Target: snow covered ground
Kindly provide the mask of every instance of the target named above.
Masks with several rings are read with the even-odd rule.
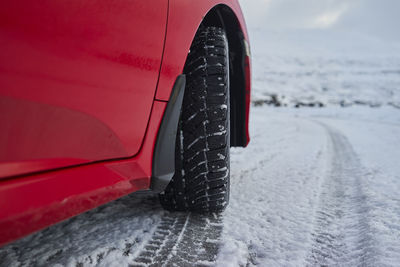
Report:
[[[333,31],[311,30],[282,31],[278,32],[252,27],[250,31],[253,60],[253,105],[250,117],[251,143],[246,149],[236,148],[231,151],[231,203],[223,214],[202,216],[196,214],[170,213],[162,210],[155,194],[140,192],[130,195],[15,242],[0,249],[0,266],[161,266],[255,266],[305,266],[324,265],[347,266],[397,266],[400,260],[400,146],[400,45],[360,35]]]
[[[291,106],[298,104],[349,105],[355,104],[375,106],[390,105],[400,108],[400,44],[380,40],[373,37],[354,33],[313,29],[273,31],[255,27],[250,30],[253,59],[253,101],[260,102],[264,100],[271,101],[272,96],[275,96],[280,104]]]
[[[222,237],[223,244],[218,257],[218,265],[223,266],[253,265],[268,266],[338,265],[343,266],[371,266],[398,265],[400,261],[400,196],[397,192],[400,188],[400,152],[398,148],[400,143],[400,115],[397,109],[391,108],[374,109],[362,107],[354,108],[294,109],[277,110],[266,108],[253,108],[253,139],[249,149],[234,149],[232,159],[232,193],[231,204],[225,215],[225,225]]]
[[[155,195],[147,193],[136,193],[74,218],[0,249],[0,266],[42,266],[59,264],[69,266],[127,266],[164,265],[189,266],[195,263],[214,266],[296,266],[313,265],[374,266],[397,265],[400,261],[400,148],[400,111],[392,107],[372,108],[368,107],[290,108],[275,108],[265,106],[252,108],[251,125],[252,141],[248,148],[232,148],[231,179],[231,203],[223,214],[204,217],[195,214],[171,213],[162,210]]]

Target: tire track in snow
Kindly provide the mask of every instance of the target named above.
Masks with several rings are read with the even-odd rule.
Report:
[[[52,266],[58,264],[64,266],[190,266],[213,265],[218,252],[220,234],[223,228],[222,215],[211,214],[179,213],[165,211],[159,206],[157,195],[143,192],[130,195],[73,218],[30,236],[0,249],[0,266]]]
[[[285,115],[265,113],[263,109],[256,110],[257,114],[253,117],[253,131],[258,138],[253,137],[252,142],[247,149],[233,149],[231,177],[232,200],[224,215],[224,232],[222,236],[222,243],[216,264],[218,266],[303,266],[310,247],[310,235],[313,229],[313,217],[317,199],[319,195],[319,179],[325,175],[327,162],[326,156],[327,152],[325,131],[308,120],[302,120]]]
[[[213,214],[208,215],[191,213],[187,214],[183,213],[169,213],[163,217],[161,222],[154,233],[152,237],[130,266],[207,266],[211,265],[215,262],[218,252],[219,239],[223,228],[222,219],[221,215]]]
[[[374,240],[371,234],[368,211],[368,204],[362,189],[363,170],[364,170],[350,144],[344,136],[324,123],[316,122],[320,125],[325,128],[331,140],[331,168],[322,185],[319,204],[315,219],[316,223],[314,231],[312,235],[313,242],[310,254],[307,260],[307,264],[312,266],[316,265],[323,266],[331,265],[350,266],[372,266],[376,265]]]

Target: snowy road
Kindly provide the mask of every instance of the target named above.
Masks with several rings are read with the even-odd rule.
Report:
[[[247,149],[232,149],[231,204],[221,216],[211,215],[205,218],[195,214],[168,213],[162,210],[155,195],[147,193],[136,193],[59,224],[0,249],[0,266],[54,266],[58,264],[70,266],[143,266],[151,265],[178,266],[208,265],[227,266],[275,266],[279,265],[292,266],[320,265],[367,266],[397,265],[400,260],[400,151],[400,115],[398,109],[388,107],[375,109],[367,108],[279,109],[261,107],[252,109],[251,123],[252,141]]]
[[[394,109],[387,108],[381,109],[356,108],[351,109],[321,109],[289,110],[281,112],[268,109],[253,109],[253,137],[252,149],[234,151],[232,176],[233,184],[232,202],[224,217],[225,226],[217,265],[230,265],[291,266],[321,265],[366,266],[397,265],[400,260],[400,218],[399,201],[400,173],[399,158],[400,114]]]

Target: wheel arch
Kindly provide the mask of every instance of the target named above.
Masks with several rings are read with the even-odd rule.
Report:
[[[231,70],[230,74],[231,96],[231,146],[239,146],[246,147],[249,141],[248,124],[250,103],[251,73],[249,42],[247,31],[243,16],[238,2],[234,0],[207,0],[201,1],[188,0],[184,1],[170,1],[165,44],[159,79],[155,96],[155,100],[168,101],[175,81],[176,77],[182,74],[190,47],[198,30],[201,25],[223,27],[227,34],[230,53],[230,60]]]
[[[229,48],[230,76],[230,93],[231,115],[231,146],[236,147],[246,147],[249,141],[248,126],[248,121],[250,85],[250,54],[247,40],[237,17],[232,9],[228,5],[220,4],[211,9],[204,18],[201,25],[206,26],[213,26],[222,27],[225,31],[227,35]]]

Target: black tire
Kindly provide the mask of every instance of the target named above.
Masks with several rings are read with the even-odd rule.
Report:
[[[229,70],[228,43],[224,30],[216,27],[204,27],[199,29],[193,42],[187,59],[184,71],[186,75],[186,85],[176,143],[175,168],[175,174],[165,191],[160,194],[160,201],[163,207],[169,210],[180,211],[215,212],[224,210],[229,201],[230,155],[229,156],[230,141]]]

